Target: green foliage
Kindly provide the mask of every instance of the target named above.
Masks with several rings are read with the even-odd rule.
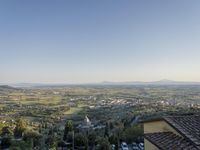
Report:
[[[74,140],[75,144],[75,146],[81,147],[85,147],[85,150],[87,150],[88,146],[88,140],[83,134],[79,133],[75,135],[75,140],[74,138],[75,142]]]
[[[12,144],[9,148],[9,150],[32,150],[31,143],[30,142],[20,141],[15,141],[13,142],[12,143]]]
[[[35,131],[28,130],[24,132],[23,140],[27,142],[31,142],[33,147],[40,146],[41,145],[41,141],[42,135]]]
[[[109,137],[109,125],[110,124],[106,123],[105,132],[104,133],[104,137]]]
[[[50,148],[52,148],[56,146],[56,140],[54,136],[48,136],[48,137],[45,142],[46,145]]]
[[[11,145],[11,138],[9,137],[4,137],[1,141],[1,149],[5,149],[10,147],[9,146]]]
[[[100,150],[111,150],[111,146],[107,138],[100,138],[98,141],[98,145],[97,149]]]
[[[67,142],[72,143],[73,139],[73,134],[75,133],[69,132],[66,139]]]
[[[98,135],[94,132],[90,132],[88,136],[88,143],[93,146],[95,143],[97,136]]]
[[[67,140],[67,137],[70,131],[71,132],[73,129],[73,124],[71,120],[68,120],[65,125],[64,136],[63,135],[63,140]]]
[[[26,125],[25,121],[24,121],[21,119],[17,119],[16,121],[16,125],[14,131],[14,136],[17,138],[21,138],[23,136],[23,132],[24,132],[27,126]]]
[[[115,145],[115,149],[117,150],[119,145],[118,146],[118,142],[119,140],[117,135],[114,134],[109,137],[109,141],[110,143]]]
[[[143,127],[140,125],[136,125],[126,128],[124,132],[123,131],[122,139],[126,141],[128,143],[137,142],[138,138],[139,137],[143,136]]]
[[[3,127],[1,131],[1,135],[2,137],[7,136],[12,136],[13,134],[13,132],[9,126],[4,126],[6,127]]]
[[[57,146],[60,147],[66,147],[67,146],[65,142],[61,140],[60,139],[57,143]]]

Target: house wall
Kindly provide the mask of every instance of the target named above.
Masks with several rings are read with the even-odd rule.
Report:
[[[156,121],[148,122],[144,123],[144,134],[149,133],[164,132],[173,132],[173,133],[182,137],[182,135],[181,135],[172,127],[166,122],[163,120],[159,120],[161,121]],[[152,143],[147,140],[144,141],[145,146],[145,150],[158,150],[158,148],[152,144]]]
[[[156,121],[148,122],[144,123],[144,132],[145,134],[148,133],[164,132],[173,132],[173,133],[182,137],[182,135],[181,135],[172,127],[166,122],[163,120],[159,120],[161,121]]]
[[[159,150],[157,147],[150,142],[148,140],[144,139],[145,146],[145,150]]]

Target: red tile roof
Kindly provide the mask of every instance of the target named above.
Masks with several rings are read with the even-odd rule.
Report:
[[[194,145],[200,146],[200,115],[190,115],[186,116],[176,116],[168,117],[164,117],[164,120],[167,122],[174,128],[182,135],[188,139],[192,142],[196,144]]]
[[[171,132],[161,132],[159,133],[151,133],[145,134],[145,138],[159,148],[159,149],[164,150],[198,150],[198,148],[189,141],[186,139],[175,134]]]
[[[157,133],[151,133],[145,134],[145,138],[151,142],[155,145],[162,150],[173,150],[171,149],[178,150],[195,150],[199,149],[200,150],[200,115],[187,115],[183,116],[171,116],[163,117],[163,119],[179,133],[183,136],[183,137],[176,135],[175,134],[171,132]]]

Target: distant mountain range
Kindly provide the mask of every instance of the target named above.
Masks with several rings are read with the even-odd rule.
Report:
[[[147,82],[139,81],[135,81],[119,82],[113,82],[105,81],[101,84],[116,85],[200,85],[200,82],[196,82],[184,81],[176,81],[164,79],[163,80],[155,81]]]
[[[0,85],[0,92],[7,91],[7,92],[12,91],[20,90],[17,88],[6,85]]]
[[[134,81],[120,82],[116,82],[106,81],[98,83],[87,83],[75,84],[59,83],[55,84],[47,83],[49,84],[43,83],[20,83],[12,84],[8,84],[9,86],[17,88],[28,87],[40,87],[57,86],[61,86],[78,85],[200,85],[200,82],[181,81],[176,81],[164,79],[163,80],[147,82],[139,81]]]
[[[18,88],[19,86],[19,88],[28,87],[33,87],[44,86],[48,86],[49,84],[44,84],[46,83],[42,84],[44,83],[15,83],[13,84],[7,84],[10,86]],[[54,84],[50,84],[51,86],[52,85]]]

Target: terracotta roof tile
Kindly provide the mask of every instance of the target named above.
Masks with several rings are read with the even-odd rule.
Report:
[[[170,124],[181,134],[193,142],[198,146],[200,146],[200,116],[198,115],[190,115],[186,116],[176,116],[168,117],[164,117],[165,120]]]
[[[158,147],[159,149],[164,150],[198,150],[198,148],[194,146],[191,142],[186,139],[175,134],[171,132],[162,132],[158,133],[151,133],[145,134],[145,138]]]

